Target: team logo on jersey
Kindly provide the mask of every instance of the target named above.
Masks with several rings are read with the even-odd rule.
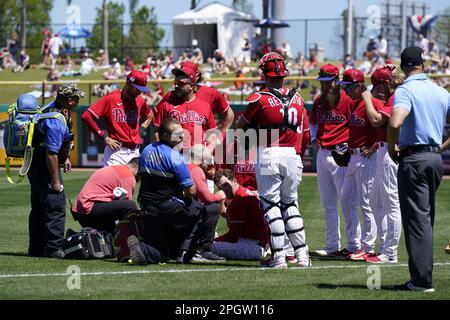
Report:
[[[246,161],[243,163],[238,163],[234,164],[234,173],[244,174],[251,173],[255,173],[255,167],[254,163],[253,163]]]
[[[200,125],[204,125],[208,122],[206,116],[201,115],[194,111],[190,110],[185,113],[181,113],[180,111],[176,110],[173,110],[169,111],[168,116],[170,118],[174,118],[180,122],[182,124],[195,123]]]
[[[349,120],[349,124],[353,126],[365,127],[366,126],[366,122],[364,118],[360,117],[355,113],[352,113]]]
[[[319,123],[342,123],[346,121],[346,117],[343,115],[337,114],[333,111],[330,110],[330,111],[319,112]]]
[[[118,108],[114,108],[112,111],[113,121],[119,123],[127,123],[134,124],[138,123],[138,121],[139,117],[137,112],[133,110],[131,111],[126,112],[123,110]]]

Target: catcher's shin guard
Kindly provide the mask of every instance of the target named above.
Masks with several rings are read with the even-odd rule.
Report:
[[[286,233],[294,249],[296,256],[302,255],[306,252],[307,254],[306,238],[303,220],[296,205],[295,201],[288,204],[281,204],[282,214],[285,225]]]
[[[276,203],[270,201],[261,197],[262,201],[261,203],[264,209],[265,214],[265,218],[269,226],[270,230],[270,240],[272,253],[281,252],[283,251],[284,243],[284,239],[285,229],[283,219],[281,215],[280,202]]]

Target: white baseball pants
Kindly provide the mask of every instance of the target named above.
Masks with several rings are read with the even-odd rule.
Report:
[[[341,167],[336,164],[332,156],[331,150],[319,149],[317,156],[316,166],[317,168],[317,182],[322,206],[324,210],[324,216],[326,232],[326,237],[324,250],[332,252],[339,251],[340,249],[340,221],[338,207],[338,202],[341,203],[342,188],[347,169],[347,167]]]
[[[139,148],[133,149],[126,148],[122,147],[121,146],[119,150],[115,151],[108,145],[106,145],[104,151],[104,159],[103,157],[104,166],[106,166],[126,164],[133,158],[138,157],[140,156],[140,152]]]
[[[376,224],[374,215],[370,206],[369,201],[372,190],[376,167],[376,153],[367,158],[363,157],[359,154],[352,154],[344,180],[342,192],[342,205],[343,215],[346,221],[347,249],[354,252],[361,249],[369,253],[373,253],[377,232]],[[361,207],[362,226],[362,234],[360,226],[357,207]]]
[[[397,251],[399,244],[401,232],[401,216],[398,192],[397,176],[398,166],[390,157],[387,151],[387,146],[385,142],[384,145],[377,151],[377,165],[370,205],[376,218],[379,240],[379,253],[393,259],[397,259]]]

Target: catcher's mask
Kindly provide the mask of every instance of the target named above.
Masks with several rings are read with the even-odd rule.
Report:
[[[287,70],[284,58],[279,53],[275,52],[269,52],[261,58],[258,66],[262,71],[266,77],[285,77]]]

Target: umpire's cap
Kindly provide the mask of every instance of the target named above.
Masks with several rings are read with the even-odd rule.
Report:
[[[73,97],[77,97],[81,98],[85,97],[85,92],[80,90],[75,83],[66,83],[68,84],[64,84],[58,89],[57,94],[57,100],[62,99],[66,100]]]

